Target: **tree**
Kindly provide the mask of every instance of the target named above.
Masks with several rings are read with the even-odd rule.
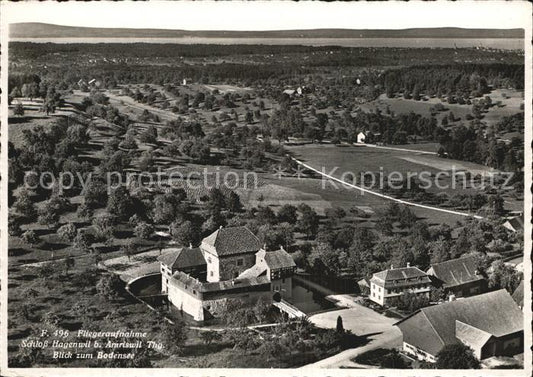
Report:
[[[57,232],[60,238],[67,242],[73,242],[77,234],[77,230],[76,226],[72,223],[68,223],[60,227]]]
[[[92,179],[85,188],[82,193],[84,196],[84,204],[88,207],[92,209],[102,207],[107,204],[108,197],[106,184],[102,181],[97,179]]]
[[[137,247],[135,243],[131,240],[121,247],[121,252],[128,257],[128,261],[132,260],[131,259],[131,256],[136,254],[137,252]]]
[[[196,244],[199,237],[199,233],[197,228],[189,221],[185,221],[180,224],[175,222],[170,225],[169,231],[173,239],[180,245],[184,246],[188,246],[191,244]]]
[[[38,220],[40,224],[45,225],[49,228],[53,228],[56,227],[59,221],[60,217],[59,211],[52,205],[48,201],[39,211],[39,216]]]
[[[403,359],[399,352],[395,349],[391,349],[386,354],[382,356],[379,364],[381,368],[388,369],[408,369],[409,367],[408,363]]]
[[[66,275],[68,276],[69,269],[73,267],[75,263],[74,257],[73,259],[70,255],[64,259],[65,271]]]
[[[297,209],[295,206],[288,204],[284,204],[279,210],[277,215],[279,223],[282,223],[284,222],[295,225],[297,221]]]
[[[231,191],[225,195],[225,204],[227,209],[231,212],[240,212],[242,209],[242,203],[241,203],[239,195],[232,191]]]
[[[23,241],[33,246],[39,243],[41,241],[35,232],[36,231],[30,230],[26,230],[22,235],[22,237]]]
[[[317,214],[312,208],[305,204],[301,204],[298,208],[301,214],[301,216],[297,223],[298,228],[304,233],[305,233],[308,239],[312,236],[316,236],[317,231],[319,223],[319,219]]]
[[[124,284],[117,274],[108,274],[101,277],[96,286],[97,292],[108,299],[113,300],[121,296],[124,288]]]
[[[13,205],[13,208],[21,215],[30,220],[36,219],[37,211],[35,205],[31,199],[27,190],[24,189],[19,192],[17,199]]]
[[[216,211],[221,211],[225,209],[226,203],[226,199],[223,194],[221,190],[217,188],[214,188],[209,191],[208,200],[208,204],[207,202],[208,207],[211,212]]]
[[[518,272],[512,267],[505,264],[502,260],[498,260],[493,263],[492,268],[492,273],[489,274],[488,284],[490,289],[506,289],[512,295],[522,280],[522,274]]]
[[[342,333],[344,332],[343,321],[341,316],[339,315],[337,318],[336,331],[340,333]]]
[[[85,252],[89,252],[91,250],[91,246],[93,242],[93,238],[91,234],[87,233],[85,229],[78,229],[77,234],[73,241],[73,246],[78,249]]]
[[[108,198],[107,205],[107,211],[115,216],[121,220],[125,220],[132,216],[134,210],[134,206],[133,199],[131,198],[129,190],[125,186],[120,186],[111,192]]]
[[[19,104],[16,104],[13,110],[13,114],[16,116],[23,116],[24,114],[24,108],[22,104],[18,103]]]
[[[115,216],[108,213],[101,213],[94,217],[92,222],[92,226],[94,230],[94,234],[95,238],[99,241],[112,242],[116,220]]]
[[[455,344],[450,344],[443,347],[436,355],[437,360],[436,365],[437,369],[480,369],[480,363],[474,354],[473,350],[469,347],[461,343],[457,343]]]
[[[22,230],[20,226],[20,220],[16,217],[12,215],[9,215],[8,226],[8,234],[13,237],[18,237],[22,235]]]
[[[256,219],[258,220],[260,224],[275,224],[276,220],[276,216],[272,209],[270,207],[266,206],[259,206],[255,215]]]
[[[187,329],[184,323],[178,321],[174,324],[172,324],[165,322],[162,329],[162,336],[167,350],[171,353],[179,353],[188,338]]]
[[[180,206],[182,202],[186,197],[184,190],[177,190],[176,192],[159,195],[155,196],[154,201],[154,206],[152,212],[152,216],[155,223],[162,224],[168,224],[175,220],[182,212]]]
[[[143,221],[140,221],[135,225],[134,230],[134,234],[138,237],[144,239],[149,239],[154,232],[154,226]]]
[[[317,273],[333,275],[337,274],[339,271],[341,266],[339,260],[339,253],[333,249],[329,244],[319,244],[313,248],[307,258],[308,265],[310,266],[312,270],[317,272]]]
[[[144,132],[140,134],[139,138],[141,142],[145,143],[156,144],[157,142],[157,135],[158,137],[157,129],[152,125],[151,124]]]

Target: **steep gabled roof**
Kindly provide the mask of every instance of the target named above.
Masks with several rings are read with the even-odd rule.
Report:
[[[455,335],[458,340],[467,345],[471,347],[472,349],[477,350],[484,346],[487,342],[492,336],[491,334],[477,328],[464,323],[456,319],[455,324]]]
[[[238,279],[244,279],[255,278],[265,274],[266,270],[266,266],[262,265],[255,264],[255,265],[242,272],[237,278]]]
[[[274,251],[266,251],[264,257],[265,262],[270,269],[273,270],[284,268],[290,268],[297,267],[292,257],[285,250],[281,249]]]
[[[259,240],[249,229],[244,226],[237,227],[228,227],[226,228],[222,227],[204,239],[202,242],[214,248],[217,256],[226,256],[245,253],[255,253],[261,248],[261,244]]]
[[[470,256],[450,260],[440,263],[432,264],[428,273],[433,275],[443,282],[447,287],[451,287],[475,281],[482,280],[483,278],[480,274],[476,274],[477,270],[477,263],[475,257]]]
[[[523,230],[524,226],[524,222],[522,217],[521,216],[517,216],[509,219],[502,225],[511,230],[516,231]]]
[[[158,259],[158,260],[172,269],[180,269],[203,265],[207,264],[200,249],[196,248],[184,247],[186,248],[169,248],[162,251],[162,255]]]
[[[482,333],[490,334],[491,336],[500,337],[518,332],[523,330],[523,314],[506,290],[496,291],[420,309],[411,315],[396,323],[403,333],[405,341],[434,355],[445,345],[457,343],[456,328],[456,321],[478,329],[475,333],[471,330],[468,336],[466,329],[462,327],[462,336],[473,341],[483,341]],[[422,330],[424,326],[434,330],[434,334]]]

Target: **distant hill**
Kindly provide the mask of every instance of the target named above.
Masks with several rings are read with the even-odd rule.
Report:
[[[15,23],[9,25],[9,34],[11,38],[87,38],[92,37],[107,38],[177,38],[181,37],[220,38],[224,37],[231,38],[524,38],[524,29],[475,29],[453,28],[420,28],[395,30],[353,29],[328,29],[294,30],[256,31],[196,31],[161,29],[106,28],[78,27],[39,23]]]

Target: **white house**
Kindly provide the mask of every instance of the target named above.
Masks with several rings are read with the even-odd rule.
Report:
[[[395,268],[391,265],[391,269],[386,270],[375,273],[370,280],[370,294],[368,298],[382,306],[388,305],[393,298],[399,297],[405,292],[410,292],[419,295],[425,295],[429,297],[431,286],[431,281],[428,275],[417,267],[411,267],[408,263],[407,267],[399,268]]]
[[[366,136],[365,133],[361,132],[360,131],[357,135],[357,143],[365,143]]]

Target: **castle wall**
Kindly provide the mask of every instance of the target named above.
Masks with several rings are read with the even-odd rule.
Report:
[[[251,305],[255,305],[262,298],[266,303],[271,304],[272,302],[272,295],[270,291],[257,291],[255,292],[250,292],[234,294],[229,294],[223,298],[219,298],[211,300],[204,300],[203,305],[204,309],[208,312],[214,317],[220,317],[225,309],[226,301],[233,299],[237,299],[242,301],[245,306]]]
[[[193,284],[187,284],[174,278],[171,278],[167,287],[169,302],[178,309],[192,316],[197,321],[203,321],[207,319],[205,315],[207,311],[214,317],[220,316],[221,312],[225,307],[225,303],[230,299],[238,299],[243,301],[244,305],[254,305],[261,297],[268,303],[272,303],[272,293],[270,288],[271,284],[264,284],[253,286],[249,286],[235,287],[235,289],[222,290],[203,293],[198,291],[198,287]]]
[[[204,316],[203,303],[202,294],[190,287],[185,287],[180,284],[176,284],[175,279],[171,279],[168,288],[168,301],[178,309],[192,316],[197,321],[204,321]]]

